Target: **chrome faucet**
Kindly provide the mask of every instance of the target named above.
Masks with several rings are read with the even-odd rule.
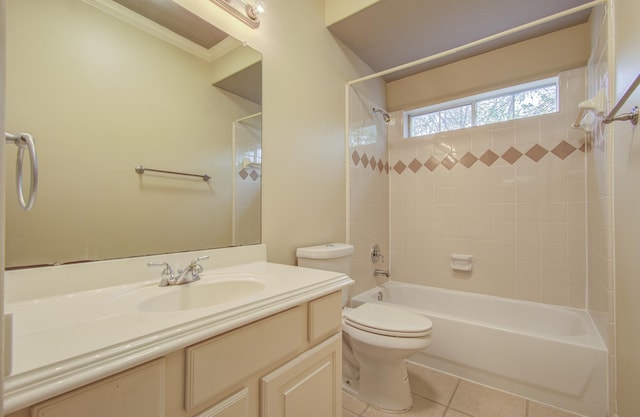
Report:
[[[388,270],[376,269],[374,269],[374,276],[384,276],[388,278],[390,277],[390,274]]]
[[[161,278],[159,285],[160,287],[185,284],[199,280],[200,278],[199,274],[203,272],[203,267],[198,263],[201,261],[209,258],[209,256],[203,256],[194,258],[187,267],[183,269],[179,268],[175,274],[170,264],[163,262],[150,262],[146,265],[149,267],[162,267]]]

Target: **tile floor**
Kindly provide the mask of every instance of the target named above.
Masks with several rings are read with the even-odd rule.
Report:
[[[386,413],[347,394],[343,394],[343,417],[578,417],[580,416],[517,396],[500,391],[446,374],[408,361],[409,376],[414,400],[413,408],[405,413]]]

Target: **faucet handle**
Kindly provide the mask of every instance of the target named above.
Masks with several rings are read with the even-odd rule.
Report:
[[[370,256],[372,263],[376,263],[380,260],[383,264],[384,262],[384,257],[381,251],[379,244],[375,243],[371,248]]]
[[[193,266],[198,265],[198,262],[204,260],[211,258],[207,255],[205,255],[203,256],[197,257],[192,260],[190,264],[190,266]]]
[[[188,268],[191,273],[192,279],[194,281],[199,280],[200,278],[199,274],[203,272],[203,267],[198,263],[203,260],[209,259],[209,256],[205,255],[203,256],[197,257],[192,260]]]
[[[161,280],[158,286],[165,286],[169,285],[169,281],[173,278],[173,270],[170,265],[166,262],[148,262],[147,265],[149,267],[163,267],[163,270],[161,272]]]
[[[147,265],[149,267],[163,267],[163,272],[162,270],[161,274],[173,275],[173,271],[170,265],[166,262],[148,262]]]

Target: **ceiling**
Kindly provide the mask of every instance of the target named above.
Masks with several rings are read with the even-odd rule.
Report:
[[[170,0],[114,0],[114,1],[185,38],[207,49],[211,48],[229,36],[226,33],[179,5]]]
[[[329,26],[329,30],[370,66],[374,71],[378,72],[442,52],[590,2],[590,0],[382,0],[348,17]],[[589,9],[495,40],[413,68],[388,75],[383,78],[388,82],[435,67],[586,22],[592,12]]]

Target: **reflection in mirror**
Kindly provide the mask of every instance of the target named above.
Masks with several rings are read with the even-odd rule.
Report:
[[[39,160],[40,184],[37,204],[31,212],[23,212],[13,198],[6,201],[6,264],[8,268],[128,257],[260,243],[261,122],[261,56],[227,35],[213,46],[185,38],[191,36],[165,20],[178,15],[171,0],[136,1],[86,0],[8,0],[7,5],[6,128],[8,132],[28,132],[35,137]],[[156,169],[211,175],[211,180],[151,172],[135,173],[136,164]],[[192,14],[187,25],[206,35],[220,31]],[[15,170],[15,155],[9,151],[5,161],[8,174]],[[15,195],[14,175],[7,175],[7,195]],[[147,4],[136,13],[123,6],[128,4]],[[163,15],[163,5],[171,4],[171,13]]]
[[[261,122],[261,113],[257,113],[235,121],[233,130],[234,154],[235,167],[234,172],[234,199],[233,244],[260,243],[260,217],[262,157],[261,134],[262,129]]]

